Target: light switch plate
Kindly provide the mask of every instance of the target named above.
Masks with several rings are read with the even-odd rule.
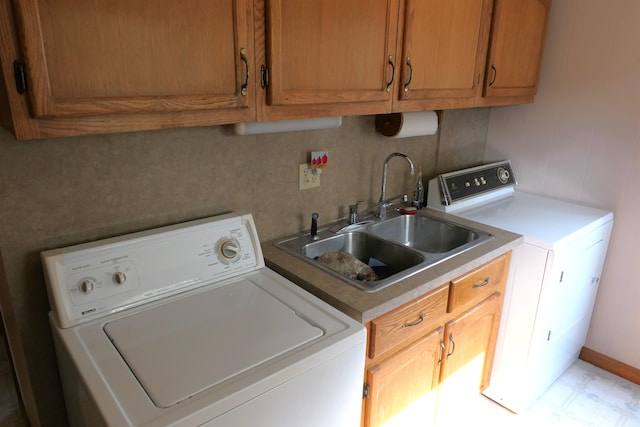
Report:
[[[321,186],[320,185],[320,173],[311,169],[310,165],[306,163],[299,165],[299,190],[304,190]]]

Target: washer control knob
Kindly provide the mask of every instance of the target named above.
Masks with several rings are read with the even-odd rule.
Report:
[[[240,245],[237,240],[233,239],[224,239],[218,243],[218,252],[223,262],[232,262],[237,260],[240,256],[241,250]]]
[[[112,276],[112,280],[114,284],[119,285],[123,285],[126,281],[126,276],[123,272],[117,271],[119,272],[115,272]]]
[[[84,279],[79,283],[78,288],[80,292],[84,294],[88,294],[92,292],[94,288],[94,283],[90,280],[88,279]]]

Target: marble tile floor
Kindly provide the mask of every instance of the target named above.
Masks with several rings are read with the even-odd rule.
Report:
[[[469,425],[480,427],[558,427],[640,427],[640,385],[628,381],[581,360],[578,360],[557,380],[549,388],[542,396],[525,411],[516,415],[508,411],[486,398],[482,397],[472,421]]]
[[[476,427],[608,427],[640,427],[640,386],[605,371],[579,359],[526,411],[517,415],[508,411],[484,397],[480,397],[473,411],[466,411],[469,415],[468,425]],[[0,365],[0,427],[22,427],[26,425],[21,415],[14,390],[3,364]]]

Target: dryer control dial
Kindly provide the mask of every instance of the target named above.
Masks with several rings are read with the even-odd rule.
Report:
[[[224,238],[219,241],[217,245],[218,253],[220,260],[225,263],[235,262],[240,258],[241,252],[241,247],[239,243],[236,239],[230,238]]]
[[[510,176],[510,171],[503,167],[499,167],[497,171],[497,175],[498,179],[502,184],[506,184],[509,180]]]

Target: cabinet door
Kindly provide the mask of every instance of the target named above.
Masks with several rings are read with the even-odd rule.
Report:
[[[489,298],[445,325],[444,338],[446,353],[444,357],[440,380],[440,388],[438,402],[438,420],[443,422],[442,425],[460,425],[458,416],[469,415],[460,413],[460,405],[472,404],[489,383],[499,325],[501,305],[500,293],[495,293]]]
[[[496,0],[493,13],[491,36],[485,79],[484,97],[491,97],[532,96],[536,94],[544,45],[548,17],[551,5],[551,0]]]
[[[364,425],[368,427],[389,426],[433,425],[436,402],[437,385],[442,354],[441,350],[443,335],[443,328],[439,328],[433,332],[417,341],[393,356],[372,367],[367,370],[366,380],[370,390],[370,394],[365,401],[365,416]]]
[[[394,75],[395,58],[394,54],[398,13],[398,0],[310,0],[300,1],[268,0],[267,5],[267,50],[269,74],[267,101],[269,105],[300,105],[361,102],[382,102],[390,112],[391,95],[390,91]]]
[[[255,103],[247,98],[253,41],[252,6],[250,0],[192,0],[187,3],[167,0],[14,0],[14,7],[26,70],[31,113],[35,117],[94,116],[117,113],[178,112],[200,110],[222,110],[228,122],[251,118],[255,111]]]
[[[476,95],[480,92],[482,75],[484,67],[490,26],[492,4],[492,0],[407,0],[405,12],[403,41],[401,63],[402,81],[398,82],[400,100],[430,100],[433,107],[449,107],[472,106]]]

